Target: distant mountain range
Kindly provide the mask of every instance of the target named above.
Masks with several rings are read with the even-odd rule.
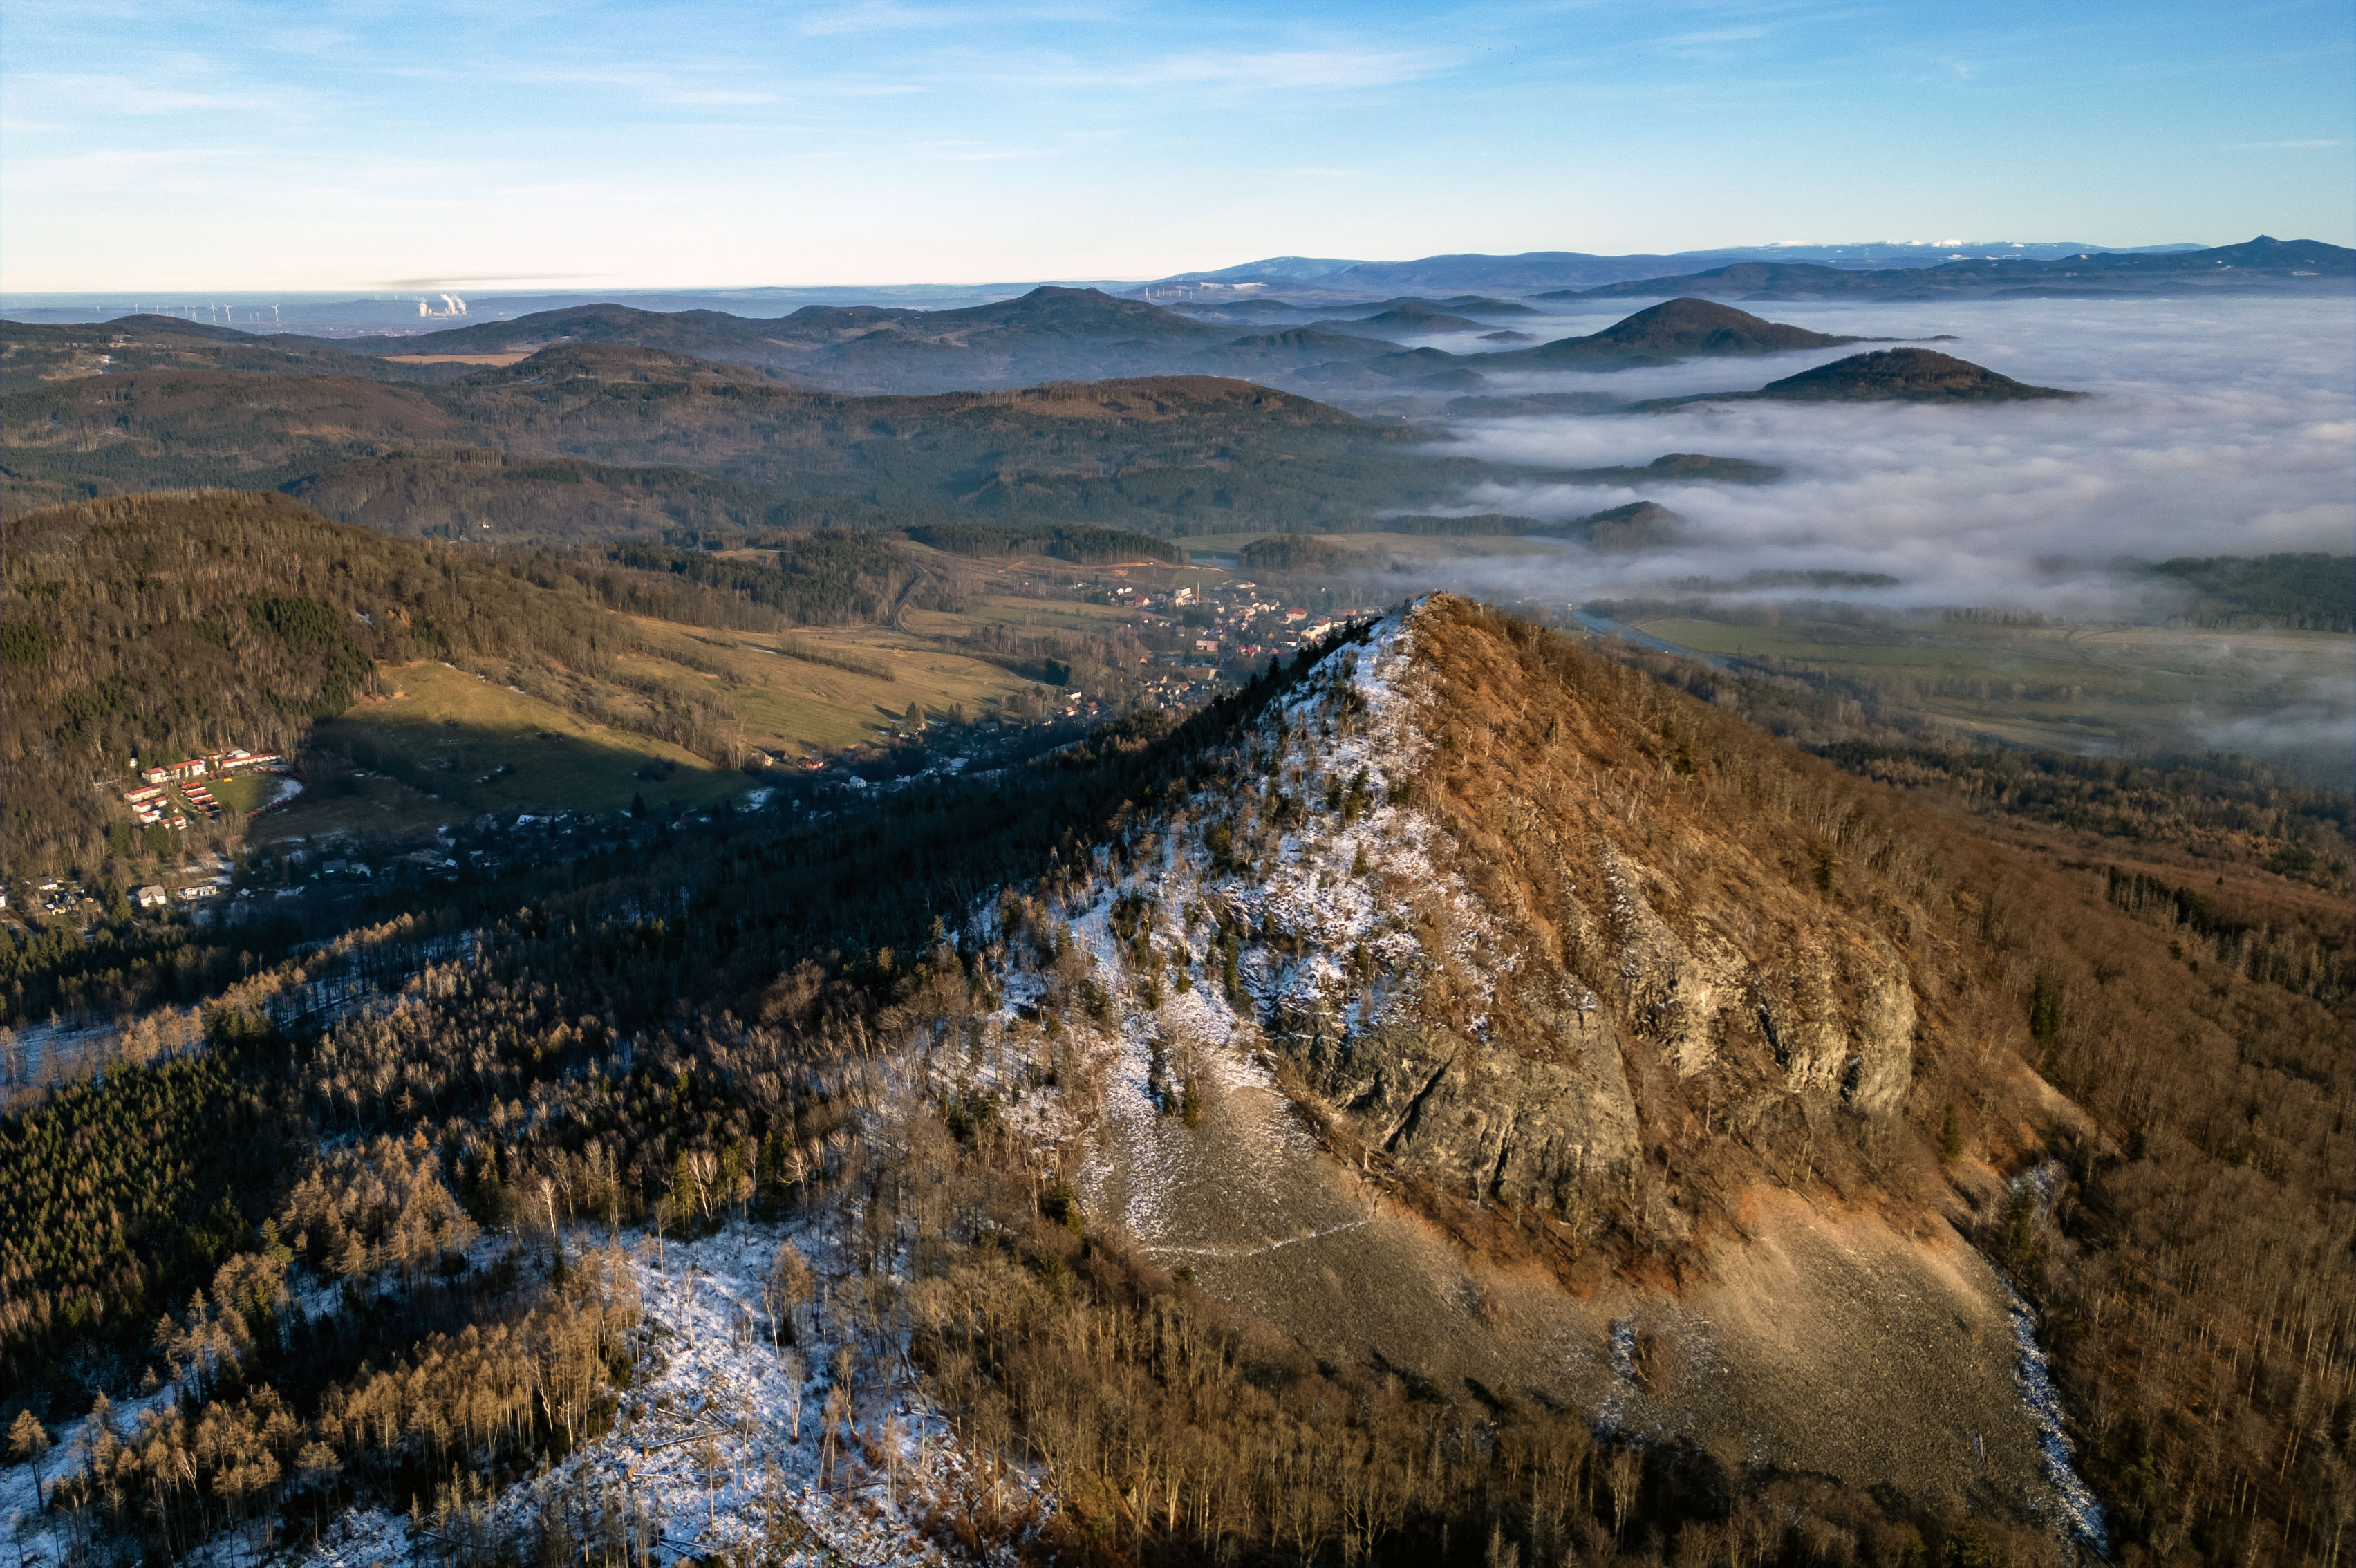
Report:
[[[168,368],[361,376],[373,380],[445,381],[557,346],[623,346],[751,370],[808,386],[858,392],[926,393],[1138,375],[1212,374],[1301,382],[1327,391],[1409,384],[1462,392],[1479,386],[1484,368],[1601,370],[1670,363],[1684,358],[1753,355],[1838,346],[1855,340],[1764,320],[1725,304],[1690,298],[1646,307],[1611,328],[1520,350],[1457,354],[1434,347],[1405,348],[1397,338],[1474,336],[1488,325],[1421,300],[1398,301],[1365,318],[1329,318],[1278,329],[1244,330],[1096,291],[1044,286],[1016,299],[945,312],[810,306],[781,318],[745,317],[705,310],[662,314],[603,303],[461,327],[420,337],[270,338],[150,316],[85,328],[11,325],[7,365],[11,378]]]
[[[1237,321],[1209,321],[1098,291],[1044,286],[1012,300],[946,311],[814,306],[772,319],[702,310],[657,314],[607,302],[460,327],[428,335],[327,339],[286,335],[264,337],[148,315],[88,327],[9,324],[5,336],[6,378],[12,392],[82,376],[121,381],[145,371],[201,371],[420,383],[507,380],[530,385],[602,349],[649,356],[622,367],[599,360],[596,373],[609,380],[642,376],[656,359],[665,362],[656,379],[833,393],[926,395],[1123,378],[1219,376],[1276,386],[1375,413],[1414,413],[1436,396],[1477,394],[1489,372],[1611,371],[1701,359],[1753,358],[1836,348],[1868,340],[1768,320],[1720,301],[1682,296],[1642,308],[1604,329],[1483,352],[1486,323],[1440,307],[1459,301],[1391,300],[1371,315],[1240,331]],[[1473,298],[1463,309],[1495,309],[1500,302]],[[1464,353],[1435,346],[1433,338],[1462,343]]]
[[[2303,285],[2343,290],[2356,274],[2356,251],[2309,241],[2284,242],[2263,235],[2240,245],[2161,253],[2087,252],[2052,260],[1968,259],[1945,262],[1936,266],[1853,270],[1816,263],[1742,262],[1698,273],[1549,292],[1534,297],[1564,301],[1649,297],[1664,293],[1761,301],[1869,298],[1915,301],[1955,296],[2042,297]]]
[[[1221,322],[1301,325],[1313,319],[1423,307],[1485,322],[1533,312],[1576,310],[1585,298],[1697,295],[1729,298],[1935,297],[1964,291],[2110,294],[2227,287],[2332,292],[2356,273],[2356,252],[2314,241],[2280,242],[2262,235],[2243,244],[2209,248],[2190,244],[2106,249],[2076,243],[2003,242],[1755,246],[1676,253],[1605,256],[1569,252],[1443,255],[1398,263],[1282,256],[1139,284],[1107,280],[1051,285],[1066,293],[1094,289]],[[472,295],[464,326],[492,326],[597,304],[668,315],[730,314],[741,319],[782,319],[814,308],[840,322],[985,309],[1035,291],[1036,283],[541,292]],[[85,323],[159,311],[187,322],[331,336],[435,336],[450,317],[421,315],[417,295],[354,299],[246,294],[214,302],[134,303],[96,295],[0,295],[0,318],[30,323]]]
[[[207,369],[200,358],[166,347],[148,367],[118,364],[93,374],[50,353],[43,374],[25,346],[119,328],[11,327],[4,338],[11,373],[0,407],[8,514],[90,496],[156,489],[274,489],[301,497],[329,516],[384,530],[490,541],[594,539],[687,528],[901,527],[1010,519],[1035,524],[1120,522],[1154,534],[1353,528],[1382,510],[1449,504],[1469,483],[1514,476],[1467,456],[1424,454],[1412,434],[1239,379],[1181,376],[916,396],[855,396],[792,386],[752,365],[717,363],[659,348],[575,339],[421,385],[374,373],[387,362],[348,354],[338,374],[298,351],[285,373],[272,373],[248,344],[220,346],[246,364]],[[103,445],[85,439],[100,416],[107,421]]]
[[[1536,252],[1512,255],[1444,254],[1399,263],[1287,256],[1173,275],[1130,292],[1156,299],[1215,298],[1223,292],[1288,287],[1327,295],[1375,295],[1405,291],[1488,291],[1525,294],[1695,273],[1738,262],[1811,263],[1847,268],[1921,268],[1960,259],[2057,260],[2101,249],[2079,242],[1883,242],[1840,244],[1781,243],[1668,253],[1606,255],[1572,252]],[[2199,251],[2197,242],[2122,249],[2115,254],[2158,254]]]

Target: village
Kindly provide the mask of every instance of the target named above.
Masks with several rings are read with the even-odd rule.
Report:
[[[217,822],[230,811],[245,819],[289,802],[303,791],[290,759],[281,753],[240,747],[142,768],[136,757],[130,763],[141,783],[121,789],[121,780],[102,780],[100,787],[118,791],[141,828],[172,834],[185,832],[196,817]],[[165,910],[175,903],[200,907],[231,886],[233,863],[224,854],[199,852],[193,860],[184,855],[173,886],[152,882],[129,891],[129,902],[141,911]],[[86,915],[102,901],[80,881],[53,876],[18,892],[12,904],[10,890],[0,887],[0,912],[62,919]],[[254,777],[266,776],[271,784],[262,789],[239,789],[246,801],[229,803],[214,793],[213,784]],[[151,858],[160,859],[168,850],[150,839],[147,845]]]
[[[139,770],[142,786],[123,791],[122,796],[143,825],[185,829],[191,811],[217,822],[224,808],[205,781],[258,773],[291,779],[292,765],[278,752],[252,752],[241,747]],[[268,800],[242,813],[249,816],[290,799],[301,787],[296,783],[292,789],[275,790]],[[138,760],[134,757],[132,767],[138,770]]]

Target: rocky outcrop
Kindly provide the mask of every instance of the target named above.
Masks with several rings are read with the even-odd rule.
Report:
[[[1570,1207],[1585,1185],[1624,1168],[1638,1153],[1638,1118],[1612,1020],[1600,1008],[1564,1010],[1560,1059],[1537,1060],[1492,1049],[1444,1025],[1390,1023],[1348,1036],[1315,1035],[1300,1054],[1312,1087],[1346,1114],[1366,1141],[1474,1197],[1556,1210]]]
[[[1209,1031],[1290,1061],[1304,1084],[1355,1136],[1450,1191],[1559,1212],[1589,1204],[1675,1129],[1772,1119],[1783,1106],[1876,1118],[1901,1106],[1912,1080],[1919,1004],[1911,961],[1888,931],[1892,911],[1843,897],[1842,849],[1856,834],[1831,809],[1786,791],[1780,813],[1728,810],[1729,776],[1747,766],[1685,709],[1642,710],[1624,671],[1462,602],[1436,596],[1338,646],[1263,713],[1236,752],[1163,821],[1151,861],[1099,885],[1082,926],[1113,989],[1215,993],[1226,1019]],[[1165,944],[1137,938],[1145,907]]]

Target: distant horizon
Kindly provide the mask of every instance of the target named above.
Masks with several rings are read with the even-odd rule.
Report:
[[[1358,266],[1400,266],[1443,258],[1510,260],[1543,256],[1590,256],[1603,260],[1651,257],[1675,259],[1785,251],[1898,249],[1941,251],[2019,247],[2122,253],[2220,248],[2263,237],[2312,241],[2316,236],[2265,232],[2230,240],[2141,242],[2128,243],[2037,239],[1781,241],[1714,244],[1679,251],[1589,251],[1564,244],[1513,252],[1463,249],[1393,256],[1313,256],[1302,252],[1278,252],[1238,262],[1135,275],[934,278],[890,282],[767,283],[596,282],[552,278],[539,287],[523,279],[487,279],[479,283],[463,276],[281,287],[180,285],[155,283],[97,288],[0,288],[0,308],[39,302],[127,301],[145,294],[160,304],[228,302],[242,306],[276,301],[333,302],[365,299],[403,302],[449,292],[473,299],[593,296],[607,294],[709,295],[873,291],[962,291],[1023,290],[1038,287],[1130,287],[1209,276],[1290,261]]]

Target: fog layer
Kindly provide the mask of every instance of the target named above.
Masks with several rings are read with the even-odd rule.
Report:
[[[1562,469],[1643,464],[1666,452],[1704,453],[1783,465],[1786,479],[1762,487],[1666,483],[1633,489],[1538,483],[1483,485],[1462,509],[1567,519],[1640,498],[1662,502],[1685,519],[1672,542],[1622,555],[1532,542],[1533,553],[1440,567],[1440,582],[1499,597],[1561,601],[1681,592],[1697,577],[1729,585],[1753,574],[1836,570],[1895,576],[1891,588],[1760,590],[1747,596],[1837,598],[1900,610],[1944,606],[2036,609],[2069,621],[2162,619],[2174,600],[2136,564],[2175,556],[2356,550],[2356,301],[2250,299],[2216,301],[2035,301],[1757,307],[1771,317],[1842,335],[1916,338],[1953,333],[1939,348],[2028,382],[2086,392],[2083,400],[1984,405],[1723,403],[1648,413],[1526,416],[1461,422],[1443,451]],[[2205,684],[2217,660],[2246,667],[2216,673],[2218,701],[2178,707],[2158,741],[2294,757],[2344,782],[2356,741],[2356,678],[2340,642],[2184,637],[2168,661]],[[1854,349],[1614,373],[1493,375],[1486,393],[1601,391],[1631,400],[1758,387]],[[1583,318],[1560,323],[1549,337],[1593,329]]]
[[[1877,597],[1894,604],[2012,604],[2067,612],[2108,591],[2104,566],[2116,558],[2349,549],[2356,528],[2356,301],[2034,301],[1756,307],[1772,317],[1837,334],[1914,338],[1953,333],[1939,348],[2028,382],[2088,392],[2083,401],[1976,406],[1729,403],[1642,414],[1515,417],[1460,424],[1452,450],[1523,464],[1577,468],[1645,462],[1667,451],[1702,452],[1783,464],[1791,477],[1764,488],[1665,484],[1633,489],[1534,484],[1483,486],[1464,508],[1566,518],[1639,497],[1661,501],[1688,520],[1683,546],[1634,560],[1563,563],[1594,589],[1687,575],[1737,576],[1756,569],[1827,568],[1889,573],[1903,585]],[[1493,375],[1485,392],[1601,391],[1633,399],[1751,388],[1857,350],[1836,349],[1750,360],[1697,360],[1651,371]]]

